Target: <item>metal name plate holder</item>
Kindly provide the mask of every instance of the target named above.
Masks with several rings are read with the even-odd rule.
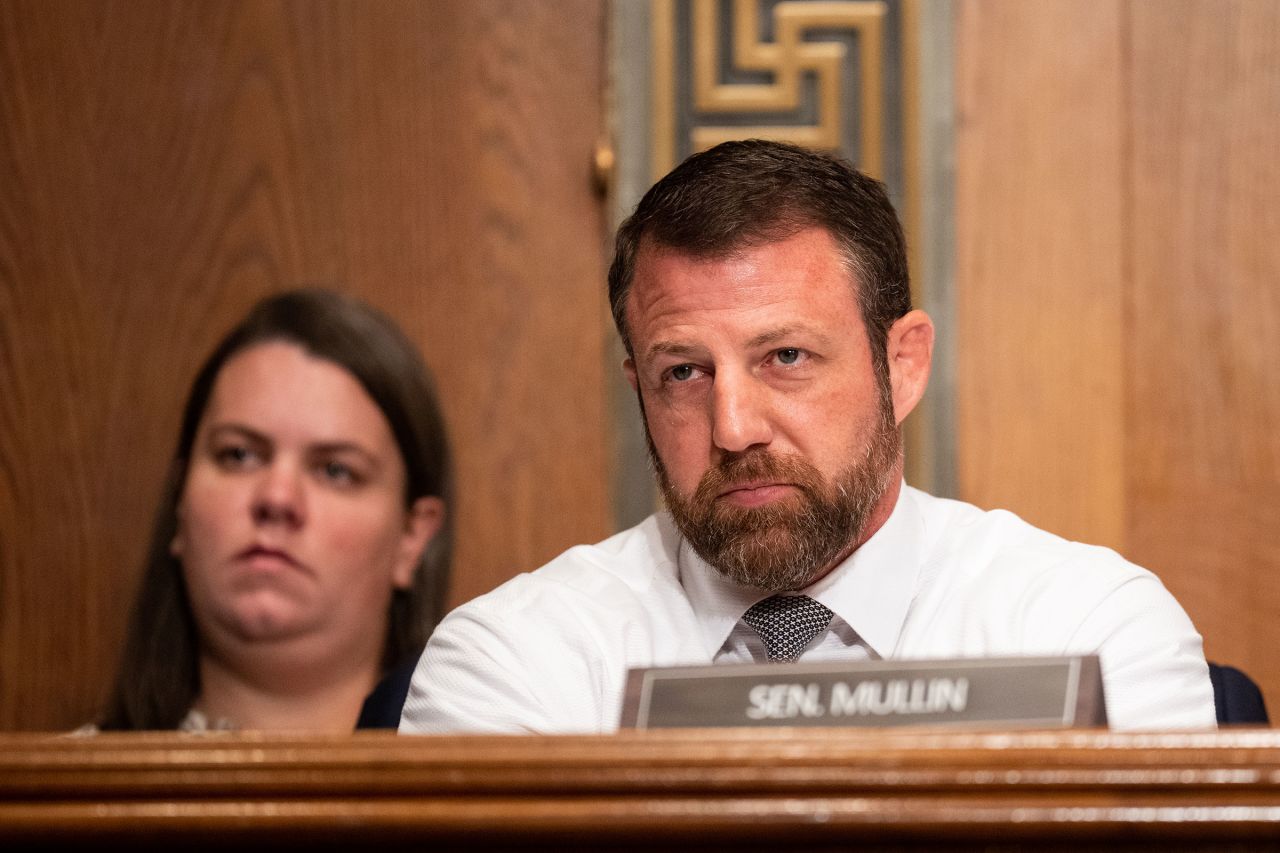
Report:
[[[805,726],[954,726],[1017,728],[1091,727],[1107,725],[1100,667],[1098,657],[1020,657],[667,667],[629,670],[620,724],[621,728]]]

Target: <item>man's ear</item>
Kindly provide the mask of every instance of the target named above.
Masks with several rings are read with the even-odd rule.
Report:
[[[424,496],[415,500],[407,514],[406,525],[399,544],[392,569],[392,584],[395,589],[411,589],[425,550],[440,528],[444,520],[446,509],[442,499],[434,496]]]
[[[925,392],[930,374],[934,334],[934,328],[931,320],[925,312],[917,309],[909,312],[895,321],[888,331],[886,344],[895,420],[899,425],[916,406]]]
[[[629,356],[623,360],[622,368],[625,376],[634,391],[638,391],[638,380],[634,360]]]

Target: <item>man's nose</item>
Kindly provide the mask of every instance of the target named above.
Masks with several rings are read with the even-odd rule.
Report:
[[[259,524],[281,524],[292,527],[301,526],[306,519],[305,496],[302,480],[302,472],[298,466],[286,460],[273,460],[261,470],[253,498],[252,511],[254,521]]]
[[[768,389],[747,373],[736,374],[727,370],[716,373],[712,401],[712,440],[716,447],[725,452],[738,453],[757,445],[768,445],[772,439],[772,422]]]

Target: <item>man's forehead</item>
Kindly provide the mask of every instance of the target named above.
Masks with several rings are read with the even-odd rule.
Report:
[[[830,234],[826,228],[795,223],[785,225],[781,224],[742,232],[731,238],[712,240],[697,244],[684,244],[665,241],[659,235],[649,234],[643,235],[637,245],[636,258],[637,269],[642,260],[673,256],[701,262],[714,262],[739,257],[763,246],[784,242],[799,233],[812,228]]]
[[[858,270],[846,251],[826,228],[814,226],[787,233],[777,239],[740,241],[729,247],[703,250],[672,246],[650,238],[643,240],[637,248],[625,304],[628,313],[659,296],[651,291],[672,285],[671,274],[679,276],[686,292],[696,293],[724,275],[748,270],[765,258],[761,250],[796,244],[795,238],[804,233],[803,250],[798,254],[788,255],[786,268],[779,271],[782,278],[793,272],[821,270],[825,272],[834,271],[849,288],[852,297],[857,300]]]
[[[848,253],[833,231],[822,224],[789,220],[747,230],[728,238],[686,243],[670,242],[663,239],[661,234],[644,233],[637,242],[632,270],[638,272],[644,264],[666,257],[677,257],[693,262],[715,263],[745,256],[762,247],[786,243],[801,234],[822,235],[832,257],[842,262],[849,261]]]
[[[628,327],[637,356],[679,351],[688,339],[716,329],[750,345],[779,340],[795,333],[831,338],[841,336],[851,321],[861,328],[861,315],[854,283],[843,256],[825,233],[800,235],[795,239],[708,256],[656,245],[649,247],[643,263],[638,263],[627,307]]]
[[[654,265],[666,261],[684,262],[691,265],[720,263],[742,257],[749,247],[740,245],[708,251],[704,251],[675,247],[647,239],[641,242],[636,253],[632,286],[638,283],[646,273],[651,271]]]

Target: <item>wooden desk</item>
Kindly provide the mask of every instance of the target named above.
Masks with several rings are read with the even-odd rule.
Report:
[[[685,849],[991,849],[1152,849],[1274,849],[1280,846],[1280,732],[1257,730],[1195,734],[1113,734],[1100,731],[973,733],[914,730],[644,731],[604,737],[422,737],[372,733],[343,738],[157,734],[80,737],[0,735],[0,848],[94,842],[180,850],[233,843],[240,848],[408,848]]]

